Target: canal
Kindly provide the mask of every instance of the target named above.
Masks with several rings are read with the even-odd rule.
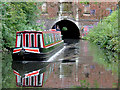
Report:
[[[118,55],[115,53],[102,49],[101,49],[96,45],[84,40],[74,39],[69,39],[64,41],[66,42],[65,46],[65,49],[55,57],[54,58],[54,59],[49,62],[28,62],[20,63],[22,62],[16,63],[17,62],[12,62],[12,59],[11,52],[3,52],[2,55],[2,88],[18,88],[20,87],[16,86],[16,77],[12,70],[14,70],[18,71],[23,78],[25,74],[30,72],[40,70],[41,75],[45,75],[44,76],[41,80],[43,80],[41,84],[41,82],[38,83],[44,88],[117,88],[118,78]]]

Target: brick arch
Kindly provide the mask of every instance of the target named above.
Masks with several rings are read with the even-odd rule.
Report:
[[[76,26],[80,29],[79,23],[74,19],[67,16],[62,16],[64,17],[59,17],[56,19],[57,20],[53,22],[51,26],[51,29],[54,24],[55,26],[55,22],[56,23],[63,20],[68,20],[76,24]]]
[[[55,21],[51,28],[54,28],[55,24],[57,27],[58,25],[60,29],[63,36],[63,39],[79,39],[80,38],[80,34],[79,30],[80,32],[78,25],[76,24],[77,23],[72,20],[66,19],[60,19],[56,21]],[[67,31],[63,31],[62,29],[63,27],[67,27],[68,30]]]

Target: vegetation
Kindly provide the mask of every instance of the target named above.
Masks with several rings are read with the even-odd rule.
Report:
[[[84,37],[84,39],[90,40],[92,42],[98,44],[96,45],[100,45],[101,48],[105,48],[112,51],[119,52],[120,52],[120,50],[118,46],[119,44],[118,37],[119,39],[118,30],[118,10],[115,11],[109,16],[105,18],[101,21],[99,22],[97,26],[96,26],[92,29],[90,31],[87,36],[88,37]]]
[[[0,30],[0,50],[2,50],[2,34]],[[1,28],[0,27],[0,29],[1,29]]]
[[[94,53],[96,54],[93,54],[94,62],[97,62],[99,65],[104,67],[106,69],[104,70],[111,71],[112,71],[112,74],[115,74],[117,77],[118,73],[119,69],[118,71],[119,68],[118,67],[119,60],[118,59],[118,53],[107,50],[102,49],[98,48],[95,44],[91,43],[89,43],[89,50],[93,52]]]
[[[87,80],[79,80],[80,84],[80,86],[73,86],[70,88],[83,88],[87,90],[90,88],[90,83],[87,82]]]
[[[2,22],[0,22],[0,51],[2,48],[2,33],[1,31],[2,27],[1,29],[2,25]],[[1,17],[1,13],[0,15]]]
[[[63,31],[67,31],[68,30],[67,27],[63,27],[62,29]]]
[[[2,89],[2,52],[0,52],[0,89]]]
[[[11,68],[12,66],[12,60],[11,53],[7,52],[3,52],[2,56],[3,54],[2,67],[2,88],[18,88],[16,87],[16,83],[15,80],[16,82],[15,75],[13,72],[13,69]],[[7,57],[6,58],[6,56],[7,56]]]
[[[113,76],[118,77],[119,73],[119,69],[118,71],[119,67],[118,69],[119,64],[118,66],[119,62],[118,57],[118,53],[107,50],[102,49],[98,48],[95,44],[91,43],[89,43],[89,48],[90,52],[92,50],[93,53],[96,53],[94,54],[93,55],[93,61],[99,64],[99,66],[100,66],[104,67],[106,71],[111,71],[112,75],[115,75]],[[113,83],[112,87],[114,88],[118,87],[118,85],[119,83],[115,81],[113,81]],[[97,89],[99,86],[99,82],[98,84],[95,80],[94,85]]]
[[[40,9],[38,8],[41,4],[40,2],[36,3],[32,2],[0,2],[0,4],[1,8],[0,8],[2,12],[2,37],[3,35],[2,39],[3,37],[2,41],[3,47],[8,48],[13,48],[15,45],[15,37],[16,31],[31,30],[41,30],[40,27],[44,25],[36,25],[36,21],[41,13],[40,14]]]

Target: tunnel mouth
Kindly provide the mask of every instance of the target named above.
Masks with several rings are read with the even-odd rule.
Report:
[[[58,29],[56,30],[61,31],[62,36],[63,34],[62,39],[80,39],[80,34],[78,26],[73,22],[69,20],[63,20],[59,21],[53,25],[52,29]],[[63,30],[63,27],[65,29],[66,27],[67,30]]]

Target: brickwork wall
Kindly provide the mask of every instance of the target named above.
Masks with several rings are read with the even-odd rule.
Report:
[[[94,2],[90,2],[90,10],[95,10],[95,15],[85,16],[83,16],[84,10],[84,4],[80,4],[78,5],[79,7],[79,11],[80,9],[79,14],[79,18],[82,19],[101,19],[99,18],[103,19],[102,18],[109,15],[109,10],[105,10],[108,8],[115,10],[116,10],[116,4],[118,3],[114,2],[100,2],[96,4]]]
[[[94,10],[93,9],[96,11],[95,14],[96,15],[84,16],[83,17],[84,9],[85,4],[83,3],[74,3],[73,1],[72,6],[73,6],[71,10],[72,10],[73,14],[72,12],[72,15],[74,18],[76,14],[76,10],[75,10],[78,6],[79,14],[79,19],[100,19],[100,16],[102,19],[102,17],[110,15],[109,14],[109,10],[105,10],[108,8],[115,10],[116,10],[116,6],[117,2],[98,2],[96,5],[94,2],[90,2],[89,4],[90,6],[90,10]],[[59,8],[60,3],[47,2],[47,13],[46,14],[42,14],[42,16],[45,16],[50,18],[54,18],[58,16]],[[67,16],[71,15],[71,13],[65,13],[62,15],[69,15]]]
[[[83,19],[88,20],[99,20],[104,18],[102,17],[105,17],[109,15],[110,15],[110,11],[105,9],[109,8],[108,9],[116,10],[117,6],[117,2],[97,2],[99,3],[91,2],[89,3],[90,7],[90,13],[92,11],[91,10],[95,10],[95,15],[92,15],[90,14],[90,16],[86,16],[82,15],[84,14],[84,8],[85,4],[84,3],[80,3],[72,2],[72,5],[71,12],[67,12],[62,14],[62,16],[68,16],[74,19],[75,19],[77,11],[76,12],[76,8],[78,8],[79,20],[82,20],[80,19],[85,20]],[[42,15],[40,17],[43,19],[54,19],[54,20],[59,16],[60,4],[59,2],[53,3],[55,2],[47,2],[47,7],[46,11],[47,9],[46,13],[42,13]],[[96,21],[91,21],[93,22],[89,21],[78,21],[84,25],[94,24]],[[41,7],[40,8],[41,10]]]

